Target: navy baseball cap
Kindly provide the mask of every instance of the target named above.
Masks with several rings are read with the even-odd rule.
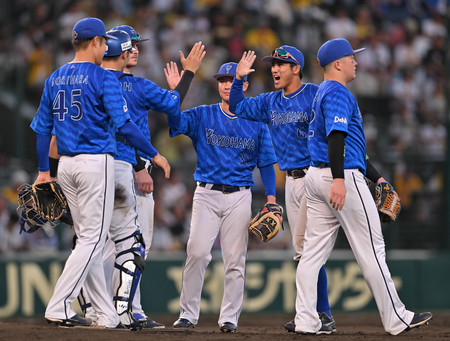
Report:
[[[317,58],[319,62],[322,67],[332,62],[345,56],[351,55],[365,50],[365,48],[361,48],[356,50],[354,50],[349,42],[345,39],[341,38],[336,38],[338,39],[333,39],[326,42],[320,47],[317,54]]]
[[[223,64],[220,68],[217,74],[216,74],[212,76],[216,79],[218,79],[222,77],[235,77],[236,73],[237,66],[238,64],[233,62],[230,62]],[[247,81],[247,76],[245,76],[243,80],[246,81]]]
[[[118,39],[115,37],[107,35],[106,30],[104,24],[100,19],[96,18],[89,17],[83,19],[79,21],[75,24],[73,29],[72,36],[73,40],[86,39],[93,38],[97,36],[101,36],[110,39]]]
[[[284,45],[272,51],[271,56],[266,56],[262,58],[263,61],[271,63],[275,60],[280,60],[280,61],[293,63],[300,66],[302,71],[304,67],[304,57],[301,51],[296,48],[288,45]]]
[[[128,25],[120,25],[115,27],[111,30],[121,30],[126,32],[131,38],[132,42],[141,42],[149,40],[150,39],[141,39],[140,34],[135,31],[134,28]]]

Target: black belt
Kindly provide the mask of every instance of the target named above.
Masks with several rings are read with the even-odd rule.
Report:
[[[211,188],[209,189],[214,190],[221,191],[222,193],[227,194],[239,191],[250,188],[250,186],[243,186],[243,187],[228,185],[212,184]],[[198,185],[205,188],[209,184],[204,182],[199,182]]]
[[[330,167],[329,163],[323,162],[321,162],[316,165],[315,166],[315,167],[320,168],[328,168]]]
[[[293,177],[294,179],[303,178],[306,174],[305,169],[307,169],[310,167],[304,167],[306,168],[301,168],[289,170],[287,171],[287,175]]]

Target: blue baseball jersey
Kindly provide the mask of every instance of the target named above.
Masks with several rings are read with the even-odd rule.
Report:
[[[182,134],[189,136],[197,153],[197,167],[193,176],[196,181],[218,184],[240,186],[253,186],[252,172],[256,166],[262,167],[277,163],[267,125],[259,122],[248,121],[226,113],[221,108],[219,104],[205,106],[201,106],[182,112],[178,120],[169,120],[170,136],[173,137]]]
[[[345,132],[347,135],[345,139],[345,148],[344,169],[360,169],[365,175],[366,167],[366,142],[363,127],[363,119],[356,100],[347,88],[337,81],[324,81],[320,86],[313,103],[313,115],[310,123],[309,144],[312,165],[316,165],[321,162],[329,163],[327,138],[330,133],[335,130]]]
[[[132,74],[119,71],[112,71],[116,76],[120,82],[125,100],[127,104],[132,121],[138,126],[140,130],[149,142],[151,141],[150,132],[148,122],[148,110],[160,112],[164,112],[168,115],[176,115],[180,114],[180,100],[178,92],[163,89],[151,81],[140,77],[134,77]],[[131,163],[136,165],[135,149],[132,147],[121,142],[117,141],[117,149],[118,153],[117,158]],[[151,160],[150,156],[138,150],[138,154],[147,159]]]
[[[305,83],[298,90],[291,94],[285,95],[280,91],[265,93],[253,98],[246,97],[238,103],[234,112],[236,116],[251,120],[263,122],[269,124],[273,143],[279,167],[282,170],[287,170],[306,167],[310,165],[310,158],[307,143],[308,129],[311,111],[311,105],[318,87],[317,85],[309,83]],[[240,86],[240,91],[242,91],[242,84],[233,82],[232,89]]]
[[[93,154],[102,154],[107,153],[114,155],[116,150],[115,135],[115,129],[125,124],[130,118],[122,93],[120,84],[113,74],[97,65],[89,62],[81,62],[77,63],[69,63],[62,66],[50,75],[46,80],[38,111],[31,124],[31,128],[37,133],[45,135],[55,134],[57,138],[58,154],[63,155],[74,155],[82,153]]]

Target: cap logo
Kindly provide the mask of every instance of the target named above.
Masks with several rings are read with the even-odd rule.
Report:
[[[78,35],[79,34],[75,31],[73,31],[73,39],[76,40],[76,39]]]
[[[227,65],[226,68],[226,73],[229,74],[231,69],[234,67],[231,65]]]

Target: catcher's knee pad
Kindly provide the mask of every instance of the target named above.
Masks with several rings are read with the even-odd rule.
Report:
[[[131,311],[132,302],[142,274],[145,266],[145,246],[141,232],[138,230],[128,237],[116,242],[115,244],[128,241],[132,243],[130,247],[120,252],[116,255],[115,268],[116,274],[114,277],[114,303],[119,316]]]

